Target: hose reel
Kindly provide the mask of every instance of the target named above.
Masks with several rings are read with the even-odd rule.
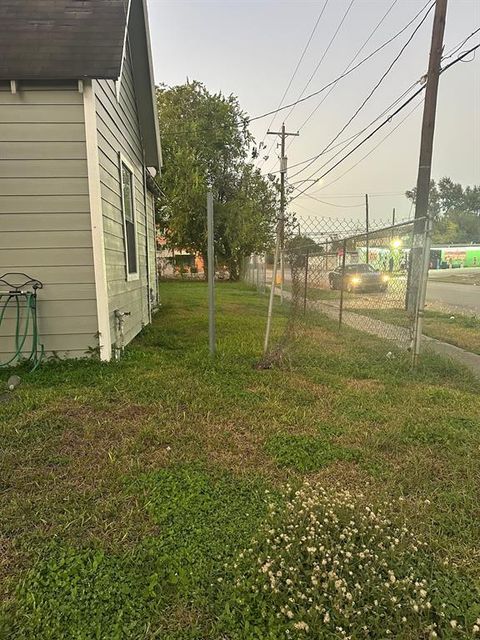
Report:
[[[8,272],[0,276],[0,339],[4,333],[3,329],[5,322],[11,318],[7,316],[7,312],[13,308],[13,317],[15,326],[13,338],[14,345],[12,351],[13,355],[5,361],[0,361],[0,367],[7,367],[23,361],[31,362],[33,371],[38,367],[44,356],[44,348],[40,341],[38,329],[37,306],[37,291],[43,288],[42,282],[23,273]]]

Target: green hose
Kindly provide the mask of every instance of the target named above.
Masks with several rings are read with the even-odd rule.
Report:
[[[28,338],[30,326],[31,326],[31,345],[30,352],[25,361],[31,362],[33,366],[33,372],[38,367],[42,360],[44,355],[44,348],[39,339],[36,302],[36,294],[32,292],[17,291],[13,291],[8,293],[0,293],[0,300],[6,298],[0,308],[0,333],[5,314],[13,300],[16,312],[14,351],[13,356],[4,362],[0,361],[0,367],[6,367],[19,362],[23,359],[23,354]],[[20,299],[25,299],[25,316],[22,329],[22,307],[20,303]]]

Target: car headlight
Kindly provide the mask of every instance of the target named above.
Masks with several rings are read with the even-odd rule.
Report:
[[[382,277],[382,281],[384,282],[388,282],[390,278],[389,277],[388,275],[383,275]]]
[[[356,276],[353,276],[351,279],[351,284],[356,285],[360,284],[361,282],[361,278]]]

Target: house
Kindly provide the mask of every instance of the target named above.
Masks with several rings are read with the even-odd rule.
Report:
[[[23,272],[43,283],[37,302],[38,328],[47,356],[78,357],[97,351],[102,360],[109,361],[150,321],[157,302],[155,222],[154,217],[155,184],[152,178],[161,168],[161,155],[152,67],[146,0],[2,0],[0,7],[0,277],[7,272]],[[0,363],[12,352],[15,318],[9,311],[0,326]]]
[[[156,240],[157,248],[157,263],[158,273],[160,277],[167,278],[189,275],[191,277],[204,277],[204,259],[200,254],[189,249],[169,247],[166,237],[157,231],[157,236]]]

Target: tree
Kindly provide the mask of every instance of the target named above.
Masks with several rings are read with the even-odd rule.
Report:
[[[253,252],[263,251],[270,242],[276,213],[277,190],[271,182],[264,179],[247,159],[253,139],[247,128],[247,119],[234,95],[211,94],[202,83],[196,81],[170,88],[163,86],[157,88],[157,102],[160,124],[164,165],[159,182],[162,193],[158,209],[158,221],[164,229],[168,245],[175,248],[184,248],[205,256],[207,251],[206,197],[208,184],[213,189],[215,206],[215,247],[217,259],[226,264],[233,279],[238,278],[242,259]]]
[[[436,220],[440,217],[441,213],[440,196],[435,181],[431,180],[430,186],[429,199],[428,213],[431,219]],[[405,194],[408,199],[414,204],[416,200],[416,186],[412,190],[408,190]]]
[[[429,213],[434,221],[432,238],[433,242],[438,244],[473,243],[480,242],[480,186],[464,187],[459,183],[454,183],[449,177],[444,177],[436,183],[433,179],[431,183],[429,206]],[[415,202],[416,189],[406,191],[406,197]]]

